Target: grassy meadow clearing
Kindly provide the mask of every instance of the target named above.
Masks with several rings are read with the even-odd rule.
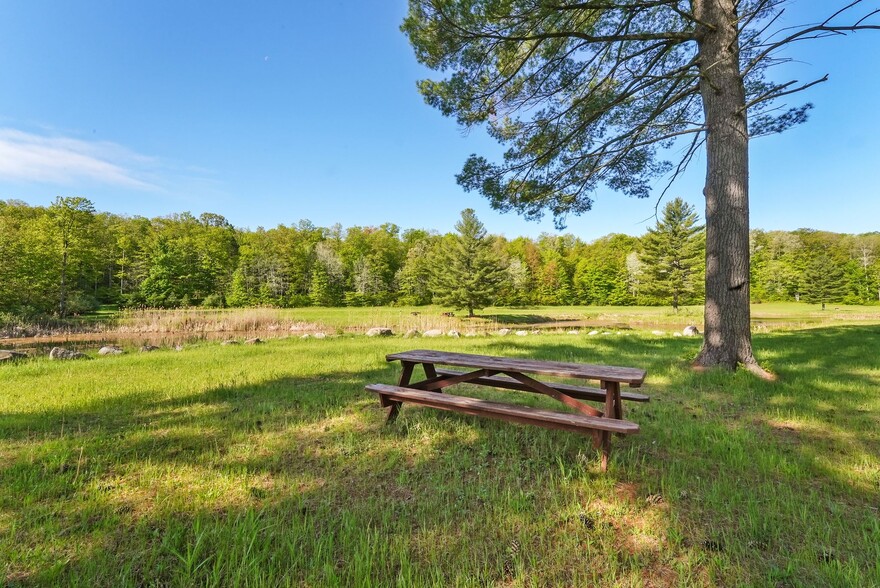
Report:
[[[405,340],[342,334],[324,339],[288,337],[257,346],[222,346],[213,342],[78,362],[52,362],[42,358],[0,366],[0,576],[5,585],[146,586],[880,586],[880,319],[877,308],[811,309],[802,305],[756,305],[755,346],[759,359],[780,377],[769,383],[745,373],[694,373],[687,365],[700,346],[698,339],[654,335],[636,326],[641,315],[668,311],[590,309],[604,316],[584,316],[584,309],[488,309],[481,319],[457,322],[461,331],[481,320],[491,324],[544,324],[547,316],[599,324],[628,323],[635,328],[593,337],[546,328],[541,334]],[[369,382],[395,382],[399,366],[385,363],[384,354],[414,347],[646,368],[649,404],[626,404],[627,417],[641,425],[640,435],[615,439],[610,470],[603,475],[588,437],[405,405],[397,422],[385,428],[377,399],[362,389]],[[294,319],[343,333],[352,325],[390,326],[393,320],[433,320],[439,312],[392,309],[306,309]],[[526,394],[462,387],[456,392],[559,409],[558,402]]]

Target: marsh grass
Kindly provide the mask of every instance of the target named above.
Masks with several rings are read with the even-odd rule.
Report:
[[[865,586],[880,585],[880,393],[880,327],[865,324],[756,334],[756,351],[780,377],[772,384],[743,373],[695,373],[686,368],[700,341],[638,334],[601,337],[554,335],[411,341],[345,336],[322,340],[290,338],[258,346],[199,345],[179,353],[163,351],[65,363],[39,359],[0,368],[0,570],[7,585],[138,586],[589,586]],[[408,406],[394,425],[385,428],[377,399],[362,390],[367,382],[394,382],[398,366],[385,364],[385,353],[426,345],[447,350],[646,367],[649,405],[627,405],[628,417],[642,425],[641,434],[616,440],[611,468],[603,475],[591,444],[582,436]],[[517,393],[463,387],[460,392],[557,408],[553,400]]]

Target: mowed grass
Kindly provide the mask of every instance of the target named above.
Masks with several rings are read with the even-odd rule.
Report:
[[[780,378],[766,383],[746,373],[693,373],[687,366],[700,341],[638,333],[602,336],[555,334],[414,340],[347,336],[324,339],[278,339],[257,347],[210,344],[77,362],[32,361],[0,367],[0,581],[9,585],[142,586],[880,586],[880,326],[863,324],[755,334],[756,352]],[[399,366],[386,364],[384,354],[413,347],[645,367],[650,404],[627,404],[626,416],[642,425],[640,435],[615,439],[612,463],[604,475],[587,437],[405,405],[397,422],[385,428],[377,399],[362,389],[367,382],[395,382]],[[517,393],[462,387],[459,392],[556,408],[553,400]]]

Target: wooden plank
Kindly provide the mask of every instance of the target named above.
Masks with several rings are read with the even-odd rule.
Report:
[[[639,387],[643,382],[646,374],[645,370],[634,368],[551,361],[499,357],[431,350],[414,350],[386,355],[386,360],[391,361],[399,360],[427,364],[436,364],[460,367],[467,367],[487,369],[499,372],[511,371],[515,372],[597,380],[611,381],[628,384],[632,387]]]
[[[572,385],[555,382],[543,382],[549,386],[574,398],[585,400],[590,400],[604,403],[606,398],[605,389]],[[469,381],[466,383],[498,388],[529,392],[534,390],[506,376],[493,376],[486,378],[480,378]],[[621,399],[636,402],[650,402],[650,396],[634,392],[620,391]],[[459,371],[443,368],[437,368],[436,373],[442,376],[447,375],[452,376],[464,373]]]
[[[579,401],[569,396],[554,389],[547,385],[524,374],[513,372],[506,374],[521,383],[532,388],[533,391],[547,395],[566,405],[582,414],[598,417],[603,416],[601,412],[590,406],[586,405]],[[608,416],[607,412],[604,416]]]
[[[396,401],[414,403],[440,409],[520,423],[581,433],[587,433],[596,430],[626,434],[633,434],[639,432],[639,425],[629,421],[596,417],[500,403],[448,394],[439,394],[384,384],[372,384],[366,386],[366,390],[377,393],[380,397]]]

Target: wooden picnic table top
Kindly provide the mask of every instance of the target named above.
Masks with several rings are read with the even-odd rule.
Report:
[[[632,387],[639,387],[643,382],[646,375],[645,369],[576,363],[491,356],[433,350],[412,350],[386,355],[387,361],[397,361],[435,364],[493,370],[501,372],[531,373],[536,374],[624,383]]]

